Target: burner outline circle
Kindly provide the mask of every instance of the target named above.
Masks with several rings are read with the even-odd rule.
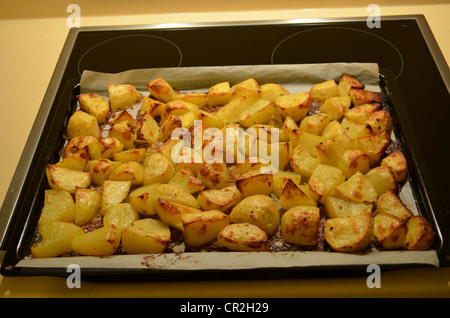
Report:
[[[394,44],[380,36],[369,32],[367,31],[351,28],[345,27],[320,27],[318,28],[310,29],[297,32],[288,36],[279,42],[275,47],[272,52],[271,57],[271,63],[273,66],[274,62],[274,56],[278,48],[285,42],[291,38],[300,34],[304,33],[318,30],[331,29],[340,29],[347,30],[356,31],[368,34],[376,37],[387,43],[392,47],[394,48],[400,58],[401,63],[400,70],[396,76],[395,78],[398,79],[402,72],[404,67],[404,63],[403,58],[400,52]]]
[[[84,57],[91,51],[97,47],[111,41],[123,38],[132,37],[145,37],[154,38],[165,41],[166,42],[170,44],[175,48],[176,48],[179,54],[179,62],[177,66],[175,67],[180,67],[182,63],[182,53],[180,48],[173,42],[165,38],[158,36],[152,35],[136,34],[132,34],[130,35],[125,35],[112,38],[103,41],[93,46],[83,53],[78,62],[77,69],[79,76],[80,74],[81,77],[82,73],[80,70],[80,65]]]

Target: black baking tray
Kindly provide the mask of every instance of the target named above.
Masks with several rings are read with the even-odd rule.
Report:
[[[81,93],[79,84],[75,80],[68,82],[62,98],[56,109],[50,113],[54,114],[49,120],[45,132],[46,137],[43,141],[42,150],[35,160],[36,165],[35,172],[26,183],[35,191],[27,196],[23,203],[25,207],[15,221],[15,226],[12,230],[11,241],[2,265],[2,274],[6,276],[48,275],[64,276],[68,275],[67,268],[19,267],[15,265],[22,259],[30,255],[30,248],[37,229],[37,224],[43,203],[44,192],[48,187],[45,172],[46,164],[57,162],[64,144],[63,137],[68,119],[77,107],[76,96]],[[380,69],[380,86],[382,90],[383,103],[393,116],[395,127],[395,137],[398,142],[397,147],[401,147],[407,158],[410,170],[411,185],[420,213],[429,220],[436,234],[435,240],[431,248],[439,254],[444,253],[445,248],[443,238],[447,234],[439,226],[428,198],[427,189],[423,177],[419,172],[420,158],[420,152],[416,147],[406,111],[392,71],[387,69]],[[166,269],[144,271],[140,269],[83,268],[83,277],[98,278],[116,277],[129,278],[143,275],[153,279],[194,279],[213,279],[214,277],[222,279],[228,276],[221,270],[201,270],[187,276],[185,271]],[[322,277],[325,271],[329,276],[339,272],[339,275],[355,275],[366,271],[366,266],[346,265],[344,266],[314,266],[300,269],[296,268],[260,268],[240,270],[225,271],[234,278],[243,276],[247,279],[251,277],[289,277],[305,275],[310,276],[320,272]],[[422,264],[378,264],[384,269],[418,266],[425,266]]]
[[[12,185],[8,194],[16,194],[14,202],[2,205],[2,215],[7,208],[12,211],[2,242],[2,248],[5,252],[0,273],[5,276],[26,276],[45,275],[68,276],[66,268],[25,268],[16,266],[18,262],[29,255],[29,248],[37,227],[37,222],[42,206],[43,193],[47,187],[45,168],[48,163],[55,162],[63,145],[62,139],[68,119],[75,109],[76,102],[75,97],[79,92],[80,77],[64,75],[56,69],[43,104],[50,105],[44,114],[39,113],[36,123],[41,124],[38,136],[31,135],[25,150],[29,149],[31,143],[33,152],[28,154],[28,158],[22,158],[18,166],[25,169],[16,171],[15,178],[20,180],[20,186],[17,190],[17,184]],[[401,90],[397,82],[398,71],[394,71],[388,68],[380,68],[380,85],[382,89],[384,101],[394,114],[397,136],[404,148],[410,167],[411,184],[418,205],[418,209],[429,221],[436,233],[435,241],[432,247],[439,259],[439,266],[450,266],[450,212],[442,209],[442,190],[431,172],[434,168],[422,147],[423,131],[416,127],[418,114],[411,112],[404,100],[405,91]],[[356,273],[365,273],[366,267],[354,266],[316,266],[312,268],[281,268],[242,270],[206,270],[186,275],[185,271],[165,270],[131,270],[92,268],[83,268],[83,277],[115,277],[113,278],[149,277],[153,279],[224,279],[229,276],[235,278],[276,278],[307,275],[318,272],[322,275],[352,275]],[[446,134],[439,135],[440,140],[429,140],[432,145],[442,145],[449,140]],[[420,264],[388,265],[378,264],[387,269],[409,266],[424,266]],[[443,67],[444,80],[448,78],[448,67],[445,63]],[[72,56],[71,46],[62,55]],[[424,123],[428,129],[432,129],[434,123]],[[228,26],[217,26],[222,31],[233,26]],[[24,168],[22,161],[26,161],[30,164]],[[200,26],[201,31],[209,26]],[[256,25],[245,25],[246,29]],[[261,24],[267,27],[266,22]],[[416,17],[420,22],[422,18]],[[449,105],[437,105],[443,107]]]

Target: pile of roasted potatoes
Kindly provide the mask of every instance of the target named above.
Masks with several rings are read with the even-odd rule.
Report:
[[[108,84],[108,96],[85,94],[77,95],[79,108],[70,116],[66,129],[66,142],[59,161],[48,165],[46,171],[48,185],[31,254],[36,258],[76,255],[106,256],[116,254],[140,254],[172,252],[174,242],[180,238],[187,251],[210,249],[216,251],[272,251],[272,238],[276,236],[285,246],[314,251],[321,243],[325,250],[348,253],[364,252],[373,248],[385,250],[428,250],[434,239],[434,231],[425,218],[412,213],[399,197],[399,191],[408,179],[408,164],[402,149],[392,147],[393,119],[384,107],[380,93],[368,91],[359,79],[349,74],[344,74],[339,78],[317,83],[308,92],[292,93],[277,83],[260,83],[253,77],[238,83],[221,82],[210,87],[207,92],[179,92],[161,77],[147,83],[148,94],[141,94],[134,86],[126,84]],[[257,155],[262,152],[277,156],[277,165]],[[180,131],[191,138],[191,144],[173,136]],[[209,158],[202,154],[209,146]],[[174,160],[174,153],[183,160]]]

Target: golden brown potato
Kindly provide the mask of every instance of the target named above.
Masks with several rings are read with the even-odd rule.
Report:
[[[102,158],[111,159],[112,159],[114,153],[123,151],[124,147],[123,143],[115,137],[106,137],[100,139],[100,143],[101,143],[103,147],[102,153],[101,151]]]
[[[279,198],[278,203],[280,207],[286,210],[296,206],[315,206],[316,202],[313,198],[307,185],[300,185],[296,184],[293,180],[289,179],[285,185],[283,189]]]
[[[260,86],[261,93],[261,97],[274,103],[276,102],[276,100],[279,96],[288,95],[289,91],[284,87],[278,84],[272,83],[267,83]]]
[[[145,154],[145,148],[132,148],[119,152],[117,152],[113,153],[113,160],[117,162],[126,162],[133,161],[141,163],[144,158]]]
[[[42,258],[57,257],[72,252],[72,242],[75,236],[84,234],[83,229],[80,227],[70,222],[52,221],[44,224],[39,227],[39,233],[42,239],[31,247],[31,253],[33,257]]]
[[[142,99],[141,103],[141,107],[139,111],[139,115],[142,116],[146,113],[148,113],[154,118],[161,117],[165,108],[165,103],[143,95]]]
[[[290,139],[289,135],[292,130],[297,129],[298,129],[298,126],[292,117],[288,116],[286,116],[284,120],[283,125],[279,134],[279,141],[282,142],[290,141]]]
[[[113,225],[105,227],[102,227],[92,231],[75,236],[72,241],[72,248],[74,252],[81,255],[94,256],[108,256],[114,254],[118,248],[120,244],[121,240],[121,232]]]
[[[116,168],[111,174],[109,178],[110,180],[125,181],[131,181],[131,186],[139,186],[143,185],[144,175],[144,170],[143,166],[139,163],[134,161],[129,161],[123,163]]]
[[[278,110],[282,115],[291,117],[295,122],[302,120],[307,114],[312,104],[311,95],[308,91],[303,93],[295,93],[281,96],[277,98],[275,104]]]
[[[358,203],[341,199],[336,198],[329,196],[325,199],[324,207],[327,214],[328,218],[335,218],[340,217],[360,214],[367,213],[372,213],[372,204]]]
[[[121,121],[121,122],[114,124],[109,131],[108,134],[109,137],[114,137],[118,140],[123,144],[123,149],[128,149],[133,148],[134,144],[134,135],[132,131],[132,128],[128,121]]]
[[[161,78],[158,78],[151,81],[147,84],[147,88],[150,93],[152,98],[156,99],[165,103],[169,102],[176,99],[178,96],[178,94],[168,82]]]
[[[75,137],[68,142],[63,151],[63,157],[65,158],[70,156],[87,147],[90,159],[95,160],[102,158],[102,154],[104,147],[100,141],[96,137],[90,136],[78,136],[80,137]]]
[[[374,203],[377,199],[377,194],[376,190],[370,182],[365,175],[364,175],[358,170],[353,176],[333,189],[330,195],[334,197],[359,203]]]
[[[204,185],[200,182],[200,180],[196,178],[192,171],[189,168],[186,167],[179,169],[175,174],[169,181],[169,183],[171,183],[175,184],[179,186],[191,194],[196,193],[203,190],[204,189]]]
[[[428,222],[424,217],[420,216],[413,216],[407,220],[406,226],[408,230],[404,245],[407,250],[424,250],[428,249],[432,245],[434,238],[434,232],[432,228]]]
[[[179,93],[177,97],[177,99],[183,101],[191,103],[196,105],[200,108],[202,108],[207,104],[208,100],[208,94],[203,93],[199,92],[190,92],[186,93]]]
[[[71,195],[69,192],[62,190],[45,190],[44,203],[38,222],[38,226],[41,226],[46,223],[56,221],[69,222],[73,222],[75,217],[75,204]]]
[[[97,118],[98,123],[101,124],[105,122],[107,118],[110,108],[109,103],[107,99],[94,93],[89,94],[81,94],[76,97],[80,105],[80,109],[93,116]]]
[[[249,223],[239,223],[235,224],[230,224],[223,227],[219,234],[217,238],[217,246],[221,248],[225,248],[234,251],[248,252],[259,251],[267,251],[269,247],[269,242],[267,234],[261,229],[257,226]]]
[[[360,123],[354,122],[344,117],[341,122],[341,124],[344,130],[352,139],[356,139],[360,137],[365,137],[371,135],[372,135],[372,130],[370,125],[364,123]]]
[[[397,194],[398,190],[398,185],[396,181],[392,171],[389,167],[385,166],[378,166],[368,171],[365,175],[369,181],[374,187],[377,193],[378,198],[383,194],[388,191],[392,191]]]
[[[326,221],[324,232],[326,241],[332,249],[338,252],[351,253],[362,252],[367,248],[371,240],[373,233],[373,219],[371,215],[367,213],[330,219]]]
[[[406,159],[404,155],[401,151],[396,151],[384,158],[381,162],[381,166],[387,166],[391,168],[393,172],[395,178],[397,182],[401,183],[405,181],[407,177],[408,168]]]
[[[339,169],[335,167],[329,165],[319,164],[314,170],[311,176],[308,181],[308,187],[312,196],[314,200],[324,203],[326,198],[335,188],[344,183],[345,179],[345,174]]]
[[[128,196],[131,185],[131,181],[125,181],[105,180],[103,183],[102,196],[102,200],[101,213],[103,217],[107,210],[113,206],[121,203],[125,201]]]
[[[380,110],[371,114],[368,118],[366,122],[371,128],[374,133],[376,133],[385,130],[392,132],[393,128],[393,122],[391,116],[389,112],[385,110]]]
[[[135,119],[132,114],[131,114],[126,110],[122,110],[115,115],[111,122],[112,125],[118,124],[124,122],[128,122],[129,126],[133,129],[136,128],[137,124]]]
[[[320,112],[323,113],[327,114],[330,118],[331,122],[333,120],[340,120],[348,110],[351,105],[351,101],[349,96],[336,96],[334,97],[330,97],[326,99],[320,108]]]
[[[396,249],[404,247],[407,234],[408,230],[405,224],[402,220],[391,214],[385,213],[378,213],[374,218],[374,236],[378,244],[379,244],[385,249],[389,250]]]
[[[406,206],[401,200],[395,193],[391,191],[387,191],[378,198],[377,203],[377,207],[378,213],[387,213],[391,214],[395,216],[404,222],[414,215],[413,214],[410,209],[406,207]]]
[[[136,89],[133,85],[125,84],[108,84],[108,90],[109,100],[111,111],[113,111],[131,106],[136,103],[141,99],[141,95]]]
[[[354,122],[359,123],[367,123],[369,116],[375,112],[381,110],[381,104],[375,104],[364,104],[357,107],[354,107],[347,110],[344,115],[345,117],[346,118]]]
[[[83,171],[86,169],[89,159],[88,147],[86,145],[86,147],[78,150],[74,153],[64,158],[55,165],[58,166],[66,168],[73,170],[78,170]]]
[[[95,217],[100,210],[101,206],[102,197],[100,193],[96,190],[80,188],[76,188],[74,197],[75,201],[74,212],[74,223],[79,226],[81,226],[87,223]]]
[[[268,195],[272,192],[273,182],[273,174],[264,172],[259,169],[254,169],[240,175],[236,180],[236,185],[237,189],[241,192],[244,197],[248,197],[257,194],[263,194]]]
[[[292,149],[290,160],[290,164],[292,168],[295,172],[300,174],[305,181],[309,179],[318,163],[316,158],[315,158],[307,151],[300,145],[299,145]]]
[[[308,133],[299,129],[295,129],[290,132],[290,139],[293,149],[299,145],[303,147],[311,156],[316,157],[316,146],[327,139],[321,136]]]
[[[228,171],[226,163],[222,162],[204,162],[201,167],[199,171],[197,176],[200,181],[205,187],[207,189],[221,189],[229,185],[230,181],[230,177]]]
[[[75,193],[76,187],[85,188],[91,185],[91,178],[90,173],[78,170],[73,170],[55,165],[49,164],[46,169],[46,174],[48,183],[51,188],[59,190],[64,190],[70,193]]]
[[[169,160],[169,159],[162,154],[158,152],[149,155],[145,157],[142,164],[144,168],[144,174],[143,181],[144,185],[147,185],[155,183],[165,183],[169,182],[171,178],[175,175],[176,171],[174,167]]]
[[[138,188],[134,190],[129,194],[128,199],[134,210],[139,213],[145,215],[155,215],[156,211],[154,205],[157,198],[157,193],[156,189],[161,184],[157,183],[152,184],[144,186]]]
[[[354,175],[358,170],[365,175],[370,169],[370,160],[369,156],[360,150],[356,149],[347,149],[342,155],[338,163],[337,167],[342,170],[345,174],[347,179]]]
[[[193,112],[196,116],[194,117],[198,117],[199,107],[196,105],[192,103],[180,100],[177,99],[166,103],[164,111],[162,115],[162,118],[164,122],[170,116],[175,115],[181,118],[182,115]]]
[[[171,235],[170,228],[164,223],[159,220],[149,218],[145,218],[133,222],[124,229],[121,235],[122,243],[122,247],[127,254],[140,254],[163,253],[169,247],[171,240]]]
[[[199,113],[198,120],[202,120],[202,125],[206,126],[208,128],[217,128],[219,129],[225,126],[225,121],[221,118],[220,118],[213,114],[206,111],[200,110]]]
[[[196,198],[201,209],[206,210],[217,210],[225,212],[234,206],[241,201],[243,197],[241,193],[234,184],[226,187],[219,190],[213,189],[201,191]]]
[[[183,230],[183,236],[186,243],[192,246],[202,246],[212,241],[216,240],[218,235],[224,226],[228,225],[230,222],[230,216],[220,211],[214,210],[204,211],[194,213],[182,214],[181,218]]]
[[[321,133],[321,136],[326,139],[333,139],[342,134],[343,132],[344,134],[344,130],[341,124],[338,120],[331,120],[329,124],[325,126]]]
[[[103,225],[107,227],[114,224],[118,231],[122,232],[127,226],[136,221],[139,220],[139,214],[134,210],[133,206],[129,203],[120,203],[109,208],[106,212],[103,217]]]
[[[316,156],[318,164],[324,164],[340,168],[339,166],[342,156],[342,149],[334,139],[328,139],[316,145]]]
[[[290,244],[302,246],[315,246],[318,244],[320,223],[320,209],[315,206],[298,206],[290,209],[283,214],[281,220],[281,233],[286,242]]]
[[[136,147],[146,147],[153,143],[157,141],[159,137],[159,128],[157,123],[150,113],[146,113],[140,117],[139,122],[137,128],[135,132],[134,143]]]
[[[328,114],[324,113],[316,113],[318,114],[309,115],[302,119],[299,126],[299,129],[312,134],[316,135],[320,135],[325,126],[331,121],[331,117]]]
[[[179,230],[183,230],[183,225],[181,216],[184,214],[193,213],[201,213],[202,210],[188,206],[166,200],[160,197],[155,201],[155,209],[159,217],[159,219],[169,226]]]
[[[239,117],[242,112],[250,107],[256,100],[246,98],[246,96],[243,96],[239,98],[234,98],[232,99],[215,113],[215,116],[224,120],[225,124],[233,124],[238,122],[237,118]]]
[[[356,88],[352,88],[350,91],[350,95],[353,105],[356,106],[373,103],[378,103],[382,102],[381,98],[381,94],[377,92],[373,92],[362,89]]]
[[[117,167],[121,165],[121,162],[109,160],[110,159],[99,159],[95,160],[90,160],[87,165],[87,172],[90,173],[92,185],[101,186],[105,180],[109,179],[110,176]]]
[[[92,136],[96,138],[100,137],[100,128],[98,123],[97,118],[81,110],[77,110],[69,119],[67,125],[67,138],[70,140],[75,137],[86,136]]]
[[[209,88],[208,93],[208,107],[210,107],[227,104],[231,99],[231,90],[230,83],[228,82],[222,82],[214,85]]]
[[[252,78],[249,78],[236,84],[231,87],[231,93],[232,99],[236,99],[244,97],[252,103],[256,102],[260,97],[260,86],[256,79]]]
[[[239,123],[245,127],[250,127],[256,124],[264,124],[268,123],[271,119],[275,109],[274,103],[270,101],[261,98],[240,114],[237,119]]]
[[[280,223],[280,214],[274,201],[267,195],[256,194],[245,198],[236,205],[232,210],[230,214],[230,223],[250,223],[256,225],[267,233],[269,237],[273,235],[278,228]]]
[[[335,80],[328,80],[323,82],[315,84],[310,90],[311,95],[311,99],[314,101],[321,102],[325,102],[327,98],[340,96],[340,92],[339,91],[338,86]]]
[[[301,174],[295,172],[287,171],[279,171],[273,174],[273,181],[272,192],[275,196],[279,198],[288,180],[292,180],[295,184],[300,184],[301,178]]]

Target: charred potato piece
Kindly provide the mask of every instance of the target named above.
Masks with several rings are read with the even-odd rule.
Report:
[[[122,110],[115,115],[111,122],[112,125],[118,124],[123,122],[127,122],[131,128],[135,129],[137,125],[136,121],[132,115],[126,110]]]
[[[157,123],[153,117],[149,113],[145,113],[142,117],[141,115],[135,134],[134,141],[134,145],[137,147],[146,147],[154,143],[158,140],[159,136],[159,127]]]
[[[132,128],[129,122],[127,121],[121,121],[121,122],[114,124],[113,125],[109,131],[108,134],[109,137],[113,137],[120,141],[123,145],[123,149],[128,149],[133,148],[134,144],[134,133],[132,132]]]
[[[87,172],[90,173],[92,185],[101,186],[105,180],[107,180],[117,167],[121,165],[121,162],[109,160],[110,159],[99,159],[95,160],[90,160],[87,165]]]
[[[375,104],[377,103],[373,104],[364,104],[357,107],[354,107],[347,110],[344,115],[345,117],[346,118],[354,122],[361,123],[367,123],[370,116],[374,113],[380,110],[381,110],[381,104]]]
[[[139,115],[142,116],[146,113],[150,114],[153,118],[161,117],[163,113],[165,108],[165,103],[143,95],[141,103],[141,107],[139,111]]]
[[[88,147],[87,146],[84,148],[80,149],[74,153],[64,158],[55,165],[57,166],[67,168],[73,170],[78,170],[83,171],[86,169],[89,159]]]

